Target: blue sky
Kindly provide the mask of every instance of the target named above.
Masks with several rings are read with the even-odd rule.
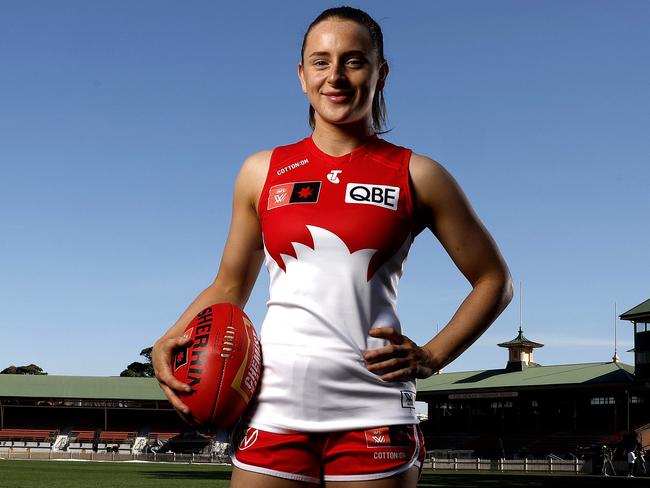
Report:
[[[0,356],[4,366],[37,363],[52,375],[116,375],[167,329],[216,273],[229,222],[232,185],[241,161],[250,153],[295,141],[308,135],[307,106],[296,76],[302,34],[311,20],[332,2],[240,2],[236,5],[208,2],[147,1],[131,2],[3,0],[0,5]],[[353,2],[381,22],[390,69],[386,95],[391,131],[385,138],[440,161],[456,177],[501,248],[517,284],[524,281],[523,326],[526,337],[546,345],[534,353],[541,365],[611,360],[613,352],[615,301],[620,313],[649,298],[648,275],[650,156],[650,3],[646,1],[459,1],[423,2]],[[447,322],[470,288],[433,237],[421,234],[412,249],[401,284],[399,309],[406,333],[421,344]],[[446,370],[453,371],[504,367],[508,355],[495,344],[515,337],[519,320],[519,296],[477,343]],[[257,325],[263,320],[268,281],[264,268],[246,310]],[[631,325],[618,323],[619,356],[633,365]]]

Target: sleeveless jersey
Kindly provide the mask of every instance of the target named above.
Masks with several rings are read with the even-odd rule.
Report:
[[[265,262],[270,274],[270,297],[261,335],[264,368],[259,393],[252,406],[249,426],[276,432],[291,430],[316,432],[366,428],[382,425],[415,424],[415,382],[387,382],[366,369],[363,352],[388,344],[386,340],[369,337],[368,332],[372,327],[390,326],[402,331],[396,312],[397,287],[413,236],[414,224],[408,168],[411,151],[377,138],[344,156],[334,157],[322,152],[309,137],[297,143],[275,148],[258,206],[266,257]]]

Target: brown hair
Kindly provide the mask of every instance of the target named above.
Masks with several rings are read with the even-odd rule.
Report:
[[[353,21],[367,28],[370,35],[373,48],[376,51],[378,60],[380,65],[387,62],[384,57],[383,42],[383,35],[379,24],[368,14],[362,10],[347,6],[326,9],[310,24],[304,35],[301,51],[301,59],[304,64],[304,51],[308,35],[314,26],[323,21],[333,18]],[[386,109],[383,91],[380,90],[375,93],[372,103],[372,129],[378,134],[388,132],[385,130],[386,122]],[[314,109],[310,104],[309,111],[309,123],[311,128],[315,129],[315,122]]]

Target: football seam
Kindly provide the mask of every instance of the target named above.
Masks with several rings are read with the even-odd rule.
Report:
[[[213,405],[211,412],[211,423],[213,426],[216,422],[216,414],[217,408],[221,394],[224,381],[225,373],[226,368],[229,357],[223,357],[220,374],[218,380],[218,386]],[[225,330],[230,326],[232,326],[234,312],[231,304],[228,304],[229,316],[224,329]],[[219,339],[224,340],[220,336]],[[219,349],[221,346],[219,344]]]

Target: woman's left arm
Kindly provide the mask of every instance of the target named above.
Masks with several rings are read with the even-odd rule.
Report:
[[[416,378],[426,378],[454,360],[482,334],[508,305],[513,295],[511,278],[508,268],[496,244],[475,213],[459,185],[440,164],[428,158],[413,153],[409,167],[414,190],[414,207],[421,226],[429,228],[441,243],[458,268],[471,284],[472,290],[445,327],[425,345],[421,347],[391,327],[372,328],[369,335],[388,339],[392,343],[387,346],[366,352],[365,359],[369,370],[378,374],[386,381],[400,381]]]

